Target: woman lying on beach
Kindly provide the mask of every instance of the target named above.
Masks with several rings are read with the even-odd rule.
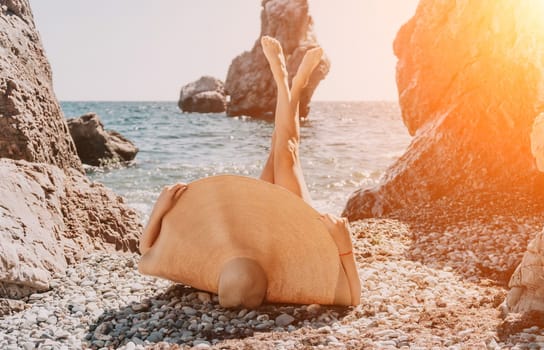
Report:
[[[299,157],[299,101],[301,93],[322,55],[322,48],[307,50],[289,89],[285,60],[281,46],[277,40],[264,36],[261,43],[277,86],[277,103],[270,152],[259,180],[238,176],[217,176],[198,180],[188,185],[181,183],[166,187],[159,196],[140,241],[141,258],[139,272],[162,277],[217,294],[222,307],[258,307],[263,301],[288,303],[352,305],[359,304],[361,288],[352,250],[352,244],[347,220],[329,214],[321,215],[310,207],[310,196],[303,175]]]

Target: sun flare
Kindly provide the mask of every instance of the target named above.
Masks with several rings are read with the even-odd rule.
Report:
[[[528,30],[534,34],[538,33],[544,36],[544,0],[524,0],[520,1],[514,1],[515,5],[519,12],[515,18],[519,19],[520,30]]]

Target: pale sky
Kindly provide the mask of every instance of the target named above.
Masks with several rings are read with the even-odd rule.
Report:
[[[30,0],[36,23],[52,68],[55,92],[60,100],[96,101],[115,100],[124,101],[177,100],[181,86],[204,75],[212,75],[224,81],[231,60],[240,53],[251,49],[260,32],[260,0],[96,0],[90,1],[58,0]],[[317,39],[331,60],[331,71],[315,92],[313,100],[353,101],[358,100],[397,100],[395,77],[396,60],[392,48],[393,40],[398,30],[415,12],[418,0],[309,0]]]

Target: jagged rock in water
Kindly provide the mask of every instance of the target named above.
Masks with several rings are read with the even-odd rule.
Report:
[[[81,169],[81,165],[77,157],[74,146],[52,87],[52,72],[43,50],[39,35],[35,26],[29,4],[27,0],[0,0],[0,153],[1,157],[53,164],[63,168],[74,168]]]
[[[208,76],[203,76],[198,80],[190,83],[182,87],[178,104],[179,108],[184,112],[211,113],[219,113],[225,111],[226,99],[224,89],[224,83],[218,79]]]
[[[82,162],[89,165],[99,166],[101,165],[119,162],[125,162],[133,160],[138,152],[138,148],[130,141],[116,131],[109,130],[105,130],[100,118],[94,113],[89,113],[80,117],[67,120],[68,126],[76,147],[78,155]]]
[[[274,81],[260,43],[260,37],[266,35],[276,38],[281,44],[287,61],[286,63],[290,83],[306,51],[319,45],[313,32],[313,21],[309,13],[308,0],[263,0],[261,15],[261,32],[251,51],[245,52],[235,58],[230,65],[225,84],[226,95],[230,96],[230,101],[227,106],[227,114],[231,116],[246,115],[261,118],[273,118],[276,101],[276,89]],[[306,117],[309,112],[309,104],[314,91],[321,80],[325,79],[330,67],[330,62],[324,54],[321,61],[312,74],[308,84],[301,95],[300,108],[300,117]]]
[[[510,290],[503,305],[505,312],[509,312],[522,313],[532,311],[537,311],[544,312],[544,231],[542,231],[530,242],[521,262],[516,269],[511,278],[508,286]]]
[[[385,215],[399,208],[416,208],[423,205],[430,205],[439,198],[470,198],[472,193],[491,193],[499,198],[501,193],[518,193],[538,201],[544,190],[544,175],[538,172],[531,154],[529,134],[535,117],[544,110],[542,89],[544,68],[544,26],[542,19],[544,8],[538,1],[501,0],[493,1],[443,1],[421,0],[415,15],[400,30],[394,42],[394,51],[398,58],[397,69],[397,82],[403,121],[414,138],[407,150],[386,172],[379,187],[371,189],[362,189],[352,194],[343,213],[351,219]],[[480,196],[484,200],[472,203],[476,207],[497,205]],[[470,208],[465,209],[470,216]]]
[[[47,289],[51,273],[63,270],[67,263],[75,262],[86,252],[93,250],[124,250],[137,251],[137,240],[142,228],[136,213],[124,204],[122,199],[100,184],[91,183],[85,176],[72,139],[52,87],[51,69],[46,57],[34,23],[29,2],[25,0],[0,0],[0,275],[0,297],[22,297],[36,290]]]

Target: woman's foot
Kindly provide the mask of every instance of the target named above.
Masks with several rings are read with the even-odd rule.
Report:
[[[288,74],[286,68],[285,60],[281,45],[277,40],[271,37],[267,36],[263,36],[261,39],[261,43],[264,54],[268,61],[275,80],[278,85],[279,86],[287,81]]]
[[[308,83],[310,77],[312,72],[316,68],[320,61],[324,50],[320,47],[316,47],[311,49],[306,52],[294,78],[293,78],[291,91],[293,92],[302,90]]]

